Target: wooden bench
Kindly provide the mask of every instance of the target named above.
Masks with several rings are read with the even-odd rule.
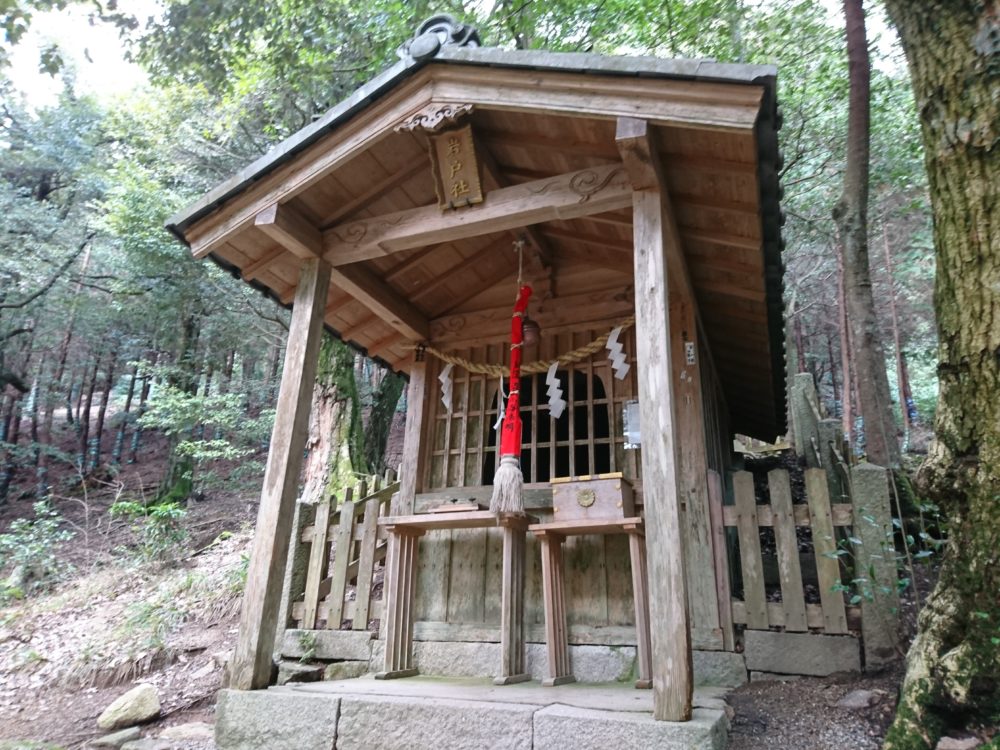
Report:
[[[375,675],[376,679],[391,679],[416,675],[417,671],[413,664],[413,605],[419,545],[419,537],[432,530],[469,529],[499,527],[503,529],[503,553],[501,619],[501,671],[493,683],[502,685],[530,680],[525,664],[523,628],[523,605],[526,529],[538,518],[521,514],[502,514],[498,517],[487,510],[465,510],[381,518],[378,523],[388,531],[389,544],[384,599],[387,603],[384,623],[386,636],[384,670]]]
[[[637,638],[637,654],[639,677],[635,684],[636,688],[650,688],[652,684],[652,673],[646,555],[643,519],[638,517],[619,519],[571,519],[530,525],[529,529],[541,542],[541,552],[548,667],[548,676],[541,684],[551,686],[574,682],[570,667],[563,579],[562,543],[567,536],[594,534],[627,533],[629,537]]]

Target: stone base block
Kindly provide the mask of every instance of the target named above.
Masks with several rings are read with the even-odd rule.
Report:
[[[532,717],[538,707],[519,704],[437,699],[419,699],[402,697],[369,695],[362,697],[342,697],[336,748],[346,750],[372,748],[383,750],[412,750],[416,748],[438,748],[452,750],[531,750],[533,736]]]
[[[324,668],[320,665],[306,664],[299,662],[282,661],[278,663],[278,670],[277,685],[284,685],[288,683],[295,683],[314,682],[323,679]]]
[[[744,636],[746,667],[752,671],[817,676],[823,676],[842,671],[858,672],[861,668],[859,640],[851,636],[840,636],[804,633],[795,633],[747,630]]]
[[[659,750],[724,750],[727,742],[726,714],[716,710],[694,709],[692,721],[681,723],[655,721],[649,714],[639,713],[613,712],[559,705],[553,705],[536,712],[534,718],[534,750],[590,749],[641,750],[652,748]]]
[[[693,674],[695,686],[715,686],[736,688],[747,682],[747,667],[743,655],[738,653],[722,651],[704,651],[694,650],[693,655]]]
[[[215,741],[218,750],[331,750],[335,740],[341,700],[339,696],[308,694],[281,688],[257,691],[223,690],[219,692],[216,712]]]
[[[414,661],[420,674],[456,677],[497,677],[500,666],[500,643],[417,641],[414,645]],[[632,646],[574,645],[570,648],[570,663],[573,676],[580,682],[633,682],[637,677],[636,648]],[[747,682],[747,669],[742,655],[730,652],[714,651],[695,651],[693,662],[695,685],[737,687]],[[529,643],[526,647],[526,665],[532,679],[540,680],[547,676],[547,652],[544,644]],[[374,646],[369,671],[381,671],[383,667],[384,641],[377,641]]]
[[[366,674],[369,670],[369,661],[343,661],[341,662],[334,662],[326,665],[324,670],[323,679],[327,681],[356,678]]]

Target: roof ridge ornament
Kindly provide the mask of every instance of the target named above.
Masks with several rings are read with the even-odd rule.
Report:
[[[397,53],[403,59],[409,57],[415,60],[426,60],[434,57],[443,46],[457,46],[480,47],[481,43],[477,28],[459,22],[450,14],[439,14],[426,19],[417,29],[413,37],[398,48]]]

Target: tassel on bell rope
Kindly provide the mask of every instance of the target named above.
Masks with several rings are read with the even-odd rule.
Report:
[[[494,514],[509,513],[523,513],[523,477],[520,466],[522,424],[520,414],[520,370],[523,342],[523,323],[532,289],[526,284],[520,287],[511,322],[511,346],[509,392],[501,433],[500,446],[500,465],[494,478],[490,509]]]

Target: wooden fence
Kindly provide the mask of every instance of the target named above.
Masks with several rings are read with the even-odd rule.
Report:
[[[292,618],[297,629],[310,630],[323,626],[328,629],[369,630],[370,620],[381,620],[384,606],[376,574],[378,568],[383,567],[387,549],[385,532],[378,527],[378,518],[389,514],[391,497],[400,488],[390,471],[385,478],[375,477],[371,482],[372,492],[368,493],[369,482],[363,482],[355,489],[347,489],[339,499],[335,494],[315,507],[315,522],[303,527],[298,542],[309,547],[306,569],[304,592],[292,605]]]
[[[752,473],[743,471],[732,474],[735,504],[723,508],[723,525],[734,530],[738,541],[743,598],[732,598],[733,621],[750,629],[766,629],[778,627],[790,632],[805,632],[815,630],[831,634],[841,634],[860,629],[860,608],[846,605],[843,593],[837,590],[842,578],[841,562],[837,554],[839,538],[848,538],[846,530],[853,525],[853,509],[850,503],[830,503],[827,472],[822,469],[805,469],[807,504],[793,504],[788,471],[777,469],[768,473],[768,504],[757,504]],[[798,532],[802,527],[811,529],[811,551],[814,555],[817,581],[813,594],[818,594],[819,602],[807,602],[800,547],[808,545]],[[768,591],[761,542],[765,528],[772,528],[780,589]]]

